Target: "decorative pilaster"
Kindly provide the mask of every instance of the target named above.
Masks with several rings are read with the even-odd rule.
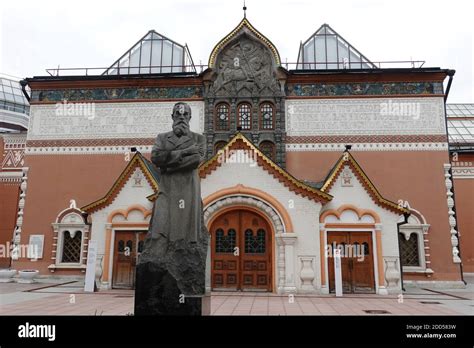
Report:
[[[278,254],[277,264],[278,276],[278,293],[282,293],[284,292],[285,280],[285,247],[281,238],[277,238],[278,248],[277,246]]]
[[[382,224],[376,222],[375,227],[375,234],[376,244],[377,260],[378,294],[383,295],[388,295],[387,285],[385,285],[385,273],[384,262],[382,254]]]
[[[105,237],[105,248],[103,266],[102,280],[101,285],[106,288],[110,288],[109,273],[109,269],[111,256],[111,252],[112,232],[112,223],[106,223],[105,228],[106,228]]]
[[[27,176],[29,168],[24,166],[22,169],[22,177],[20,187],[21,192],[19,201],[18,206],[18,210],[15,229],[14,228],[12,251],[12,260],[18,260],[19,256],[19,245],[21,240],[21,236],[23,220],[25,201],[27,186],[27,182],[28,178]]]
[[[461,259],[459,257],[459,251],[458,247],[459,243],[458,238],[458,233],[456,229],[456,222],[455,213],[453,209],[454,205],[453,193],[451,190],[453,185],[451,180],[451,176],[450,172],[451,164],[444,164],[444,170],[445,182],[447,190],[447,200],[449,219],[452,249],[453,261],[455,263],[461,263]]]
[[[283,288],[283,292],[288,293],[296,293],[295,270],[295,264],[294,245],[298,237],[293,233],[283,233],[279,235],[284,246],[285,262],[285,279]]]
[[[328,252],[327,247],[325,223],[321,223],[319,224],[320,234],[320,261],[321,283],[321,293],[324,294],[329,294],[329,289],[326,271],[326,268]]]
[[[431,259],[429,243],[428,234],[429,229],[430,225],[428,224],[422,224],[423,238],[424,251],[425,259],[425,266],[426,268],[425,273],[428,278],[430,278],[434,272],[431,268]]]

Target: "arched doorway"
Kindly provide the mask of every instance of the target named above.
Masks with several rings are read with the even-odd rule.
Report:
[[[272,231],[269,223],[263,216],[251,209],[240,208],[227,210],[216,217],[211,223],[209,230],[211,234],[211,286],[213,290],[247,290],[272,291]]]

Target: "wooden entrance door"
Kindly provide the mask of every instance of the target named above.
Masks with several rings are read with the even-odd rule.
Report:
[[[214,221],[210,229],[211,237],[211,278],[212,288],[216,290],[222,289],[235,290],[258,290],[271,291],[272,276],[271,269],[271,230],[266,220],[256,213],[245,210],[234,210],[223,214]]]
[[[372,236],[371,232],[328,232],[327,239],[328,246],[333,249],[338,247],[341,251],[341,266],[343,293],[375,293],[374,263],[372,241]],[[331,293],[335,291],[334,276],[334,260],[331,252],[328,257],[329,288]]]
[[[143,249],[143,245],[146,234],[146,231],[115,231],[114,256],[114,262],[112,287],[114,288],[133,289],[135,285],[135,269],[138,258]]]

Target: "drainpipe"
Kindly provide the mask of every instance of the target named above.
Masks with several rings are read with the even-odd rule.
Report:
[[[449,77],[449,78],[445,94],[444,99],[445,103],[446,103],[449,93],[453,79],[454,73],[455,75],[455,70],[449,70],[448,69],[447,74]]]
[[[28,83],[25,78],[19,82],[22,87],[22,91],[24,95],[28,102],[30,102],[30,98],[31,99],[26,90],[26,87]]]
[[[403,268],[401,256],[401,252],[399,238],[400,230],[400,226],[408,223],[408,217],[412,214],[410,213],[404,213],[404,221],[402,222],[397,223],[397,239],[399,255],[400,276],[402,291],[406,291],[404,287],[403,278]]]
[[[460,270],[461,280],[466,286],[467,283],[464,278],[463,269],[462,259],[461,254],[461,241],[459,227],[457,220],[456,204],[455,193],[455,182],[452,172],[452,166],[453,166],[450,146],[449,142],[447,112],[446,102],[448,97],[452,82],[454,74],[455,74],[455,70],[448,70],[447,74],[449,78],[444,98],[445,123],[446,134],[448,141],[448,154],[449,162],[451,166],[449,170],[449,173],[451,177],[452,186],[451,190],[453,194],[452,198],[454,202],[453,210],[455,214],[454,216],[456,220],[456,227],[458,242],[458,248],[459,254],[457,255],[461,258],[461,262],[459,265]]]

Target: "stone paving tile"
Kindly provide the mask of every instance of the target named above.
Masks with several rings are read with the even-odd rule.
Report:
[[[369,315],[363,310],[385,310],[394,315],[459,315],[469,311],[469,305],[472,301],[456,299],[448,294],[428,294],[424,290],[424,294],[410,297],[404,296],[404,302],[399,304],[397,295],[388,296],[370,295],[353,295],[337,298],[332,295],[295,295],[291,297],[284,295],[261,293],[213,292],[211,300],[211,315]],[[57,285],[53,287],[31,291],[46,286],[42,284],[20,284],[9,283],[0,285],[0,315],[126,315],[133,312],[134,290],[109,290],[96,293],[84,293],[81,287],[76,284]],[[440,304],[421,304],[420,301],[433,301],[433,298],[443,299]],[[74,294],[75,303],[70,303],[70,294]],[[464,296],[464,293],[456,292],[457,296]],[[463,310],[457,310],[453,303]]]

